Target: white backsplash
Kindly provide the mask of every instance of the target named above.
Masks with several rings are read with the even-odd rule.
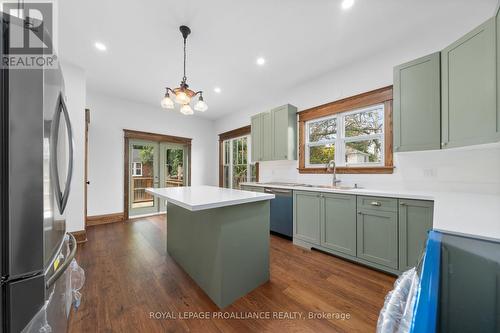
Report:
[[[383,175],[378,175],[341,174],[337,176],[347,185],[356,183],[363,188],[406,190],[460,192],[491,194],[500,194],[500,143],[491,144],[444,150],[418,152],[398,153],[394,154],[394,163],[396,167],[393,174]],[[260,162],[260,182],[274,181],[306,183],[315,185],[330,184],[332,176],[328,174],[298,174],[298,161],[274,161],[270,162]]]

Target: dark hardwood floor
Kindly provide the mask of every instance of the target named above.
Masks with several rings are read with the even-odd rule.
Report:
[[[166,228],[165,215],[147,218],[91,227],[87,229],[88,242],[79,246],[77,260],[86,272],[86,282],[82,292],[83,296],[80,308],[72,313],[69,326],[69,332],[277,332],[373,332],[386,294],[396,278],[317,251],[308,251],[294,245],[290,241],[271,235],[271,280],[221,311],[166,253]],[[223,311],[220,315],[241,317],[226,319],[155,319],[149,317],[152,312],[165,316],[174,316]],[[349,314],[350,319],[308,319],[309,314]],[[272,316],[291,315],[292,311],[300,314],[307,319],[279,319]],[[258,315],[262,318],[242,320],[241,316]],[[266,314],[272,319],[265,319]]]

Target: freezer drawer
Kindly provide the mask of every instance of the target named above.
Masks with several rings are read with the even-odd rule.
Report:
[[[46,331],[50,329],[50,331],[58,333],[67,331],[68,319],[72,301],[73,293],[71,283],[71,263],[76,253],[77,245],[73,235],[68,234],[56,260],[51,264],[50,268],[44,277],[41,289],[44,294],[45,305],[30,319],[29,325],[24,328],[23,333],[38,333],[41,329]]]
[[[43,306],[44,302],[45,282],[45,277],[42,275],[38,275],[33,277],[7,283],[5,287],[6,301],[7,304],[6,309],[7,311],[4,325],[8,330],[10,332],[20,332]]]

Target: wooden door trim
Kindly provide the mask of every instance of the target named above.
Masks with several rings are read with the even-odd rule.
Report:
[[[88,217],[88,132],[90,121],[90,110],[85,108],[85,122],[84,145],[84,231],[85,231],[87,225]],[[86,240],[86,235],[85,238]]]
[[[150,141],[163,142],[176,143],[188,145],[191,145],[192,139],[183,137],[162,134],[147,132],[143,132],[134,130],[124,129],[124,136],[125,138],[145,140]]]
[[[129,175],[130,171],[129,160],[129,144],[131,139],[135,139],[151,141],[159,143],[165,142],[170,143],[182,144],[186,146],[188,166],[187,173],[188,171],[187,185],[191,186],[191,147],[192,139],[188,138],[148,132],[137,131],[135,130],[123,129],[124,135],[124,209],[122,221],[129,219]]]
[[[246,126],[242,127],[229,131],[219,134],[219,187],[223,187],[223,141],[247,135],[251,135],[251,125]],[[256,177],[258,182],[259,176],[259,165],[256,161]]]

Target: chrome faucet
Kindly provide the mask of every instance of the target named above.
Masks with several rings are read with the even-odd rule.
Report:
[[[333,171],[333,173],[332,186],[334,187],[339,183],[342,181],[336,177],[336,165],[334,160],[330,160],[327,164],[326,166],[327,172],[329,172]]]

